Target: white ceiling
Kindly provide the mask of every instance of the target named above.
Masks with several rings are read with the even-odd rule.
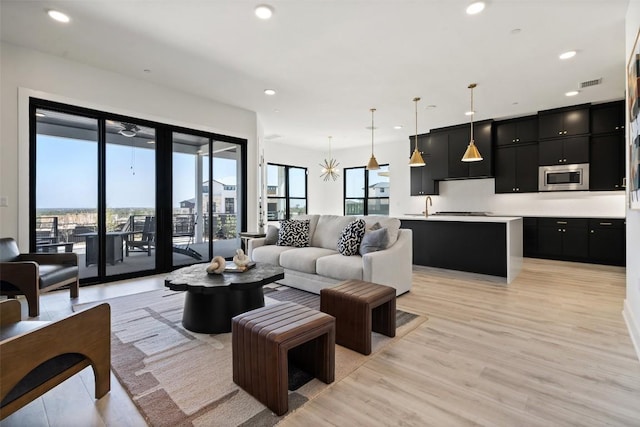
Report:
[[[465,14],[466,0],[269,0],[276,11],[271,21],[257,20],[252,9],[263,0],[106,0],[46,1],[0,0],[2,40],[171,87],[257,112],[268,141],[326,149],[331,134],[333,149],[370,145],[371,107],[375,107],[376,144],[395,141],[405,149],[408,136],[415,133],[414,97],[420,96],[418,132],[469,121],[463,113],[469,109],[469,83],[479,83],[474,92],[476,120],[521,116],[545,109],[590,102],[594,103],[624,98],[625,84],[624,19],[629,0],[490,0],[485,11],[475,17]],[[53,7],[70,15],[71,23],[64,25],[51,20],[44,11]],[[603,84],[582,89],[578,96],[568,98],[563,93],[578,89],[581,82],[601,78]],[[576,58],[561,62],[557,55],[566,50],[578,50]],[[276,89],[277,95],[269,97],[262,92],[267,88]],[[394,125],[405,126],[400,130],[393,130]]]

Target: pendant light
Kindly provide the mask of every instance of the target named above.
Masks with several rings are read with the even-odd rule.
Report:
[[[410,167],[416,167],[425,166],[425,163],[418,149],[418,127],[417,123],[418,115],[418,102],[421,98],[417,97],[412,100],[415,102],[415,114],[416,118],[415,123],[416,123],[415,142],[415,146],[414,151],[410,159],[410,164],[409,162]]]
[[[372,123],[371,127],[372,137],[371,141],[372,149],[371,157],[366,167],[367,170],[376,170],[380,169],[380,167],[374,155],[374,112],[376,111],[375,107],[370,109],[372,116]]]
[[[338,174],[339,169],[336,167],[340,164],[336,160],[332,158],[331,147],[331,142],[332,136],[329,136],[329,159],[324,159],[324,163],[319,164],[322,168],[322,173],[320,177],[324,178],[324,181],[328,181],[330,178],[334,181],[338,179],[340,175]]]
[[[470,113],[471,121],[471,127],[470,134],[471,136],[469,144],[461,160],[461,161],[466,162],[471,162],[482,161],[483,159],[476,146],[474,141],[473,130],[473,118],[474,114],[473,99],[473,89],[477,86],[474,82],[467,87],[471,90],[471,108]]]

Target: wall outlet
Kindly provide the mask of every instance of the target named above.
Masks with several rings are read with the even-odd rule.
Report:
[[[6,196],[0,196],[0,207],[8,207],[8,197]]]

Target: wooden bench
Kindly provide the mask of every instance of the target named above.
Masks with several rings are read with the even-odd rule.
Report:
[[[266,406],[277,415],[282,415],[288,411],[288,364],[290,359],[299,367],[326,383],[333,383],[335,374],[335,319],[328,315],[291,302],[285,302],[250,311],[232,318],[232,343],[233,381]]]
[[[396,325],[396,295],[395,288],[359,280],[348,280],[334,287],[322,289],[321,296],[320,311],[336,317],[336,343],[366,355],[371,354],[371,333],[374,331],[391,337],[395,337]]]

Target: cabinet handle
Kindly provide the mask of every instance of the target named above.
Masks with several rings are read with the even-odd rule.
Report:
[[[563,133],[563,134],[567,134],[567,133],[566,129]]]
[[[591,233],[594,233],[594,230],[590,230]]]
[[[600,222],[600,225],[605,226],[610,226],[613,224],[610,222]]]
[[[515,188],[517,189],[515,190],[519,192],[520,191],[519,188]]]
[[[566,157],[565,159],[563,159],[566,164],[567,160]]]
[[[565,221],[557,221],[557,224],[561,224],[565,225],[568,223]]]
[[[561,135],[562,135],[562,131],[559,131],[558,134]]]
[[[617,126],[616,125],[615,130],[618,130],[619,128],[619,126]]]
[[[518,142],[521,140],[518,138],[516,138],[516,141]]]
[[[558,231],[561,232],[562,232],[562,229],[559,228]]]
[[[566,229],[561,230],[564,232],[566,232]]]
[[[561,163],[562,163],[562,159],[559,159],[558,162]]]
[[[513,189],[511,190],[515,192],[517,190],[515,188],[511,188]]]
[[[624,129],[625,126],[623,125],[619,127],[621,128],[619,129]]]

